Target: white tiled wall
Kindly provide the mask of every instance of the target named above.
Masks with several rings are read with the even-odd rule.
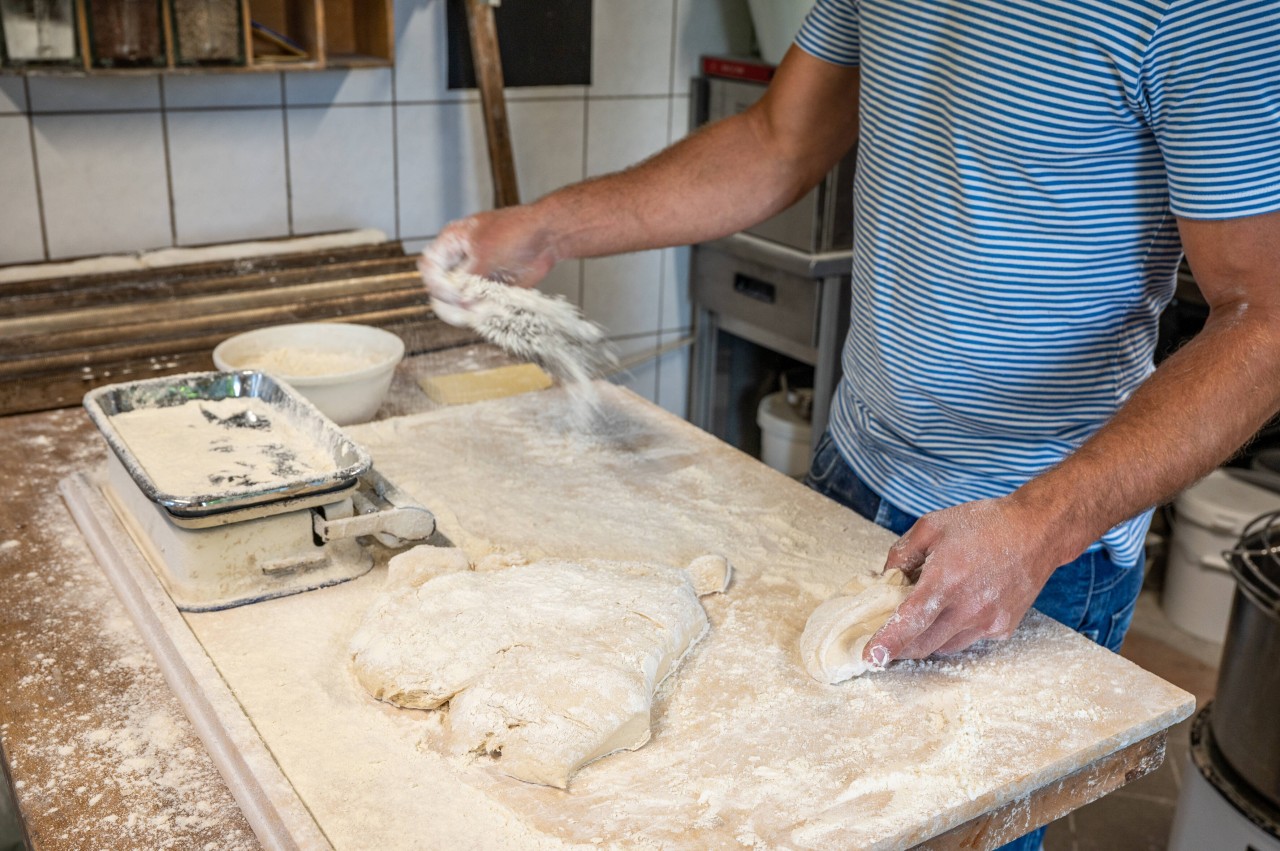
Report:
[[[285,235],[289,234],[288,187],[285,177],[285,139],[283,115],[280,110],[230,109],[226,110],[171,112],[166,116],[176,242],[183,246]]]
[[[123,248],[158,248],[173,244],[167,172],[167,156],[162,116],[159,111],[129,113],[89,113],[37,114],[32,118],[49,256],[60,258],[117,251]]]
[[[477,94],[447,90],[445,0],[396,0],[397,67],[343,72],[71,79],[0,77],[0,264],[358,227],[379,227],[417,250],[448,221],[489,205],[492,192]],[[530,200],[562,185],[627,166],[687,133],[690,78],[702,53],[747,52],[753,39],[745,0],[595,0],[593,19],[593,84],[581,86],[511,90],[509,107],[522,197]],[[554,269],[543,289],[564,295],[605,326],[627,356],[655,354],[660,346],[685,337],[691,324],[685,249],[569,263]],[[637,367],[620,381],[684,415],[689,353],[685,347]]]

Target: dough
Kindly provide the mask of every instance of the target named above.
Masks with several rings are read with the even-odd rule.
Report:
[[[811,676],[824,683],[835,684],[861,675],[871,668],[861,656],[871,637],[887,622],[912,589],[905,575],[900,571],[893,570],[871,581],[856,580],[845,586],[841,593],[823,603],[811,614],[799,643],[801,660]]]
[[[640,747],[650,738],[650,710],[655,689],[708,629],[707,617],[698,599],[699,588],[725,589],[730,568],[726,560],[697,559],[698,587],[688,571],[659,565],[588,560],[577,562],[551,560],[500,567],[491,559],[487,571],[450,571],[467,561],[461,551],[423,546],[395,557],[389,565],[387,588],[371,607],[350,646],[356,677],[372,696],[402,707],[429,710],[448,704],[444,744],[451,754],[487,761],[504,774],[529,782],[564,788],[578,768],[612,752]]]

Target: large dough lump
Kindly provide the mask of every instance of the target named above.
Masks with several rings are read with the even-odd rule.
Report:
[[[835,684],[864,674],[870,668],[861,656],[869,640],[891,617],[912,590],[904,574],[895,570],[869,582],[856,580],[845,587],[839,594],[824,602],[811,614],[800,640],[799,649],[803,664],[812,677],[824,683]]]
[[[447,703],[446,746],[451,753],[489,761],[501,772],[525,781],[564,788],[579,767],[617,750],[640,748],[650,737],[650,710],[655,689],[709,627],[698,592],[724,589],[729,563],[698,560],[697,580],[687,571],[659,565],[586,560],[575,562],[550,560],[485,571],[465,570],[466,558],[458,551],[421,546],[391,560],[386,590],[374,603],[351,643],[355,676],[374,697],[405,708],[436,709]]]

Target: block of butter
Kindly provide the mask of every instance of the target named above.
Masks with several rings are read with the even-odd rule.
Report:
[[[430,399],[441,405],[456,405],[506,397],[550,387],[553,382],[550,376],[536,364],[520,364],[485,370],[430,376],[420,379],[419,384]]]

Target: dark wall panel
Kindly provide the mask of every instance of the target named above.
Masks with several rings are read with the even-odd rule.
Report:
[[[591,81],[592,0],[505,0],[494,10],[506,87],[518,87],[564,85],[589,85]],[[448,0],[448,84],[450,89],[474,88],[476,83],[466,20],[465,0]]]

